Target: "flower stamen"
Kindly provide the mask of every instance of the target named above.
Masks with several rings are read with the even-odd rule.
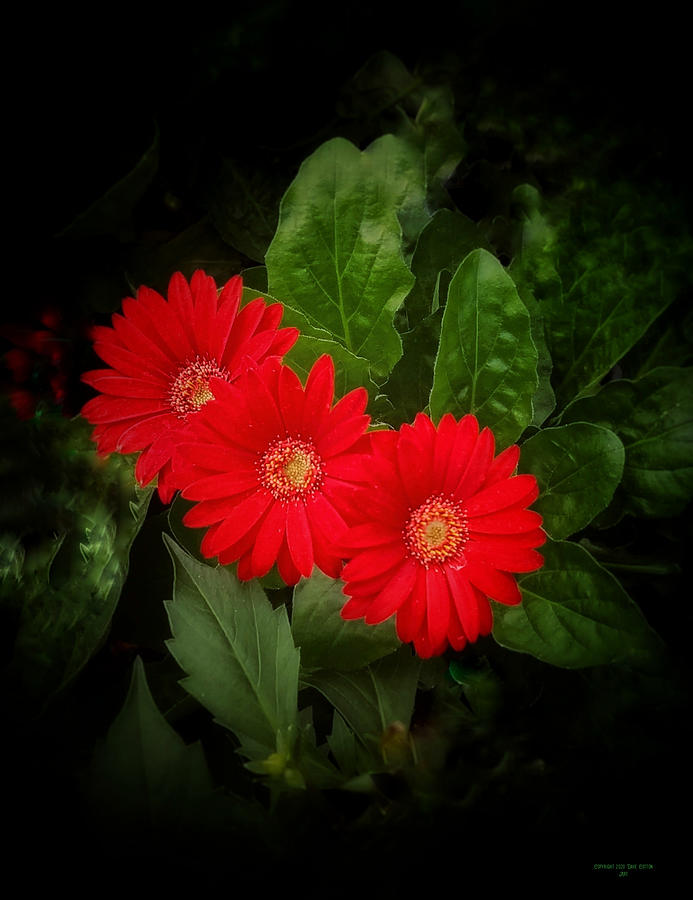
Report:
[[[180,369],[171,384],[168,394],[168,398],[171,409],[179,418],[185,419],[191,412],[195,412],[211,400],[215,398],[210,386],[210,377],[219,377],[226,381],[230,381],[230,374],[225,368],[221,368],[213,359],[198,356],[192,361],[186,362]]]
[[[411,555],[415,557],[426,567],[444,562],[457,557],[463,559],[462,552],[469,535],[467,516],[461,504],[441,495],[435,495],[428,499],[410,514],[403,532],[405,544]]]
[[[311,442],[291,437],[283,439],[277,439],[269,446],[259,461],[258,468],[260,482],[278,500],[304,499],[318,489],[322,481],[322,461]]]

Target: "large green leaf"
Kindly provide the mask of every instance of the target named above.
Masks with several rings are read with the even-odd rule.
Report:
[[[168,643],[170,651],[187,676],[181,683],[222,724],[234,732],[241,742],[246,755],[259,759],[269,756],[296,727],[299,651],[294,647],[285,606],[274,610],[256,580],[242,584],[226,567],[213,568],[192,558],[170,538],[163,535],[174,565],[175,577],[173,601],[166,604],[173,637]]]
[[[565,538],[589,524],[596,515],[608,505],[622,477],[625,454],[623,446],[617,435],[607,428],[585,422],[577,422],[569,425],[544,429],[523,443],[519,468],[521,472],[530,473],[536,476],[541,494],[532,507],[544,517],[543,527],[552,538],[559,540]]]
[[[187,745],[159,711],[149,689],[142,660],[136,657],[129,690],[123,706],[110,728],[106,738],[96,749],[91,768],[91,798],[101,815],[123,819],[130,825],[169,826],[190,814],[198,801],[212,794],[213,787],[201,743]]]
[[[615,499],[625,512],[652,517],[674,515],[682,511],[693,495],[693,368],[658,367],[635,381],[620,379],[608,383],[594,396],[576,401],[565,410],[563,421],[587,419],[613,429],[619,436],[625,448],[625,463],[622,484]]]
[[[523,599],[521,605],[510,607],[493,604],[494,618],[493,635],[498,643],[510,649],[529,654],[553,665],[568,668],[576,668],[617,663],[649,671],[659,665],[662,648],[661,642],[616,578],[598,564],[589,553],[578,544],[565,541],[548,543],[542,550],[546,562],[540,570],[522,577],[520,583]]]
[[[361,620],[342,620],[340,613],[346,599],[342,592],[343,582],[331,578],[316,569],[310,578],[301,580],[294,590],[291,625],[295,644],[301,651],[302,669],[323,668],[350,670],[361,668],[379,658],[393,652],[402,645],[396,634],[393,619],[376,626],[367,625]]]
[[[532,340],[529,315],[512,281],[496,258],[482,248],[469,254],[458,268],[450,284],[441,330],[439,351],[436,359],[430,405],[433,416],[437,418],[449,411],[458,416],[474,413],[482,425],[492,427],[499,446],[504,447],[515,441],[532,419],[532,399],[537,388],[537,352]]]
[[[402,257],[401,228],[397,218],[397,205],[408,195],[397,179],[402,172],[406,182],[409,170],[405,163],[411,152],[406,143],[387,135],[363,154],[348,141],[336,137],[321,146],[304,162],[281,202],[279,226],[266,255],[269,292],[306,316],[312,325],[323,330],[356,355],[371,360],[374,377],[384,379],[401,354],[401,341],[393,325],[393,317],[412,286],[413,278]],[[392,160],[384,168],[383,156]]]
[[[370,745],[373,738],[380,738],[391,725],[400,725],[408,729],[411,720],[421,661],[413,655],[410,647],[404,646],[396,652],[390,654],[362,669],[349,672],[326,669],[303,673],[302,678],[303,683],[316,689],[331,703],[366,746]]]

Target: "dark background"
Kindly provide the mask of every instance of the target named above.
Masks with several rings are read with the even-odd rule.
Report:
[[[116,307],[136,279],[143,254],[195,226],[207,213],[210,177],[222,157],[258,158],[288,173],[332,132],[340,90],[373,53],[386,48],[412,69],[419,65],[452,67],[461,96],[473,99],[490,83],[515,115],[565,116],[598,147],[616,139],[618,150],[598,163],[612,168],[600,176],[625,177],[649,187],[655,181],[668,183],[690,212],[691,182],[687,128],[690,99],[687,33],[673,4],[659,3],[654,8],[590,2],[577,4],[474,2],[451,4],[425,2],[417,7],[378,3],[303,4],[277,0],[267,3],[231,3],[211,11],[195,3],[177,13],[168,8],[157,17],[108,5],[86,14],[50,11],[16,26],[5,40],[21,49],[21,58],[5,76],[8,103],[5,177],[11,235],[3,313],[5,321],[30,322],[47,303],[57,306],[69,320],[101,315]],[[658,833],[670,838],[669,811],[677,800],[675,770],[685,762],[689,747],[676,745],[686,730],[670,722],[651,750],[657,772],[631,769],[626,742],[617,746],[611,759],[575,760],[576,784],[564,783],[555,809],[576,809],[585,790],[592,791],[582,819],[573,819],[563,835],[552,835],[582,861],[615,861],[629,822],[646,805],[645,835],[633,825],[629,838],[638,843],[635,862],[645,862],[648,845],[676,860],[679,846],[662,847]],[[114,230],[69,230],[77,217],[134,167],[157,133],[160,142],[158,172],[128,221]],[[507,824],[502,805],[484,820],[490,846],[518,843],[523,822],[517,809]],[[445,861],[434,861],[436,840],[426,844],[427,865],[441,867],[446,882],[464,846],[446,822]],[[77,344],[69,400],[76,413],[86,396],[77,379],[89,354],[86,344]],[[624,756],[624,772],[613,800],[608,794],[618,767],[618,753]],[[518,882],[537,878],[540,867],[518,872]],[[581,749],[580,741],[560,749],[568,760]],[[56,804],[69,802],[62,785],[54,785]],[[225,264],[251,264],[230,252]],[[638,734],[639,722],[628,722],[623,734]],[[575,685],[557,675],[555,691]],[[59,822],[61,812],[53,806],[49,821]],[[569,734],[567,711],[559,734]]]

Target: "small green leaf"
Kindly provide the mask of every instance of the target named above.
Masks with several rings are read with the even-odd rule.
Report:
[[[543,430],[523,443],[519,468],[521,472],[536,475],[541,494],[532,507],[544,517],[543,527],[551,537],[557,540],[564,539],[589,524],[596,515],[608,505],[622,477],[625,455],[623,445],[615,433],[604,427],[584,422]]]
[[[408,156],[410,151],[404,142],[387,141],[393,155],[392,164],[382,169],[382,153],[360,152],[352,143],[338,137],[320,146],[304,163],[281,201],[279,226],[266,256],[270,293],[303,314],[314,327],[322,329],[354,354],[371,360],[374,377],[384,379],[401,354],[401,341],[393,325],[393,317],[412,286],[413,278],[402,257],[401,231],[396,206],[403,196],[392,182],[393,173],[399,172],[397,153]]]
[[[658,367],[635,381],[620,379],[608,383],[594,396],[576,401],[565,410],[563,421],[587,419],[613,429],[619,436],[625,448],[625,463],[622,483],[617,494],[617,501],[627,513],[651,517],[672,516],[682,511],[693,496],[693,368]]]
[[[446,209],[439,209],[431,218],[419,236],[411,263],[411,269],[416,278],[416,282],[405,302],[404,308],[410,328],[446,304],[447,290],[441,291],[441,273],[446,272],[451,278],[464,258],[473,250],[485,246],[483,237],[473,221],[460,213]]]
[[[570,668],[612,664],[621,664],[648,671],[659,664],[662,647],[660,640],[616,578],[598,564],[590,554],[579,545],[571,542],[549,542],[542,550],[546,562],[541,569],[519,579],[523,599],[521,605],[509,607],[493,603],[494,620],[493,637],[504,647],[531,655],[555,666]]]
[[[241,584],[228,568],[212,568],[192,558],[169,537],[163,535],[174,565],[175,577],[173,601],[166,604],[173,637],[167,644],[172,654],[187,676],[180,684],[240,739],[247,756],[261,760],[277,750],[278,735],[285,735],[296,728],[299,652],[293,644],[285,606],[274,610],[256,580]]]
[[[412,422],[418,412],[427,412],[442,321],[442,308],[419,322],[413,329],[402,336],[404,356],[397,362],[383,388],[394,408],[386,413],[385,420],[397,428],[404,422]]]
[[[445,205],[447,198],[444,186],[463,157],[465,149],[465,142],[456,121],[453,92],[449,85],[439,84],[429,86],[424,89],[424,96],[417,113],[413,129],[409,132],[402,131],[423,152],[426,196],[433,208]]]
[[[324,669],[303,673],[302,680],[305,685],[315,688],[331,703],[367,747],[370,739],[379,738],[388,727],[396,723],[409,727],[413,710],[420,666],[420,661],[406,645],[398,650],[362,669],[346,672]]]
[[[469,254],[459,267],[450,284],[441,330],[440,345],[436,360],[430,404],[432,414],[436,419],[449,411],[458,417],[468,413],[476,414],[482,426],[491,427],[501,448],[515,441],[532,419],[532,399],[537,388],[537,352],[532,340],[529,315],[512,281],[496,258],[482,248]]]
[[[402,645],[397,637],[393,619],[376,626],[367,625],[361,620],[342,620],[340,613],[346,599],[342,592],[343,581],[330,578],[316,569],[310,578],[302,579],[294,590],[292,620],[291,624],[295,645],[300,648],[303,669],[322,668],[345,670],[358,669],[398,649]]]
[[[142,661],[138,656],[134,664],[131,682],[124,705],[109,729],[106,739],[96,748],[91,769],[91,797],[102,815],[124,817],[132,824],[155,826],[170,825],[190,812],[197,801],[212,793],[212,784],[201,743],[187,745],[159,711],[149,690]]]

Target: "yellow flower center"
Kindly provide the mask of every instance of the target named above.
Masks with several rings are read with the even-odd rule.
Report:
[[[304,498],[318,489],[322,481],[322,461],[311,442],[299,438],[290,437],[283,439],[278,439],[271,444],[262,456],[258,465],[260,482],[276,499],[285,500]]]
[[[404,541],[410,553],[426,566],[444,562],[456,558],[463,559],[462,551],[469,535],[467,516],[461,504],[449,498],[438,495],[429,498],[410,514],[403,532]]]
[[[179,371],[172,382],[169,391],[168,397],[171,410],[180,418],[185,419],[190,413],[198,410],[215,397],[210,387],[210,378],[214,376],[226,380],[230,380],[228,371],[220,367],[214,360],[198,356],[195,360],[186,363]]]

